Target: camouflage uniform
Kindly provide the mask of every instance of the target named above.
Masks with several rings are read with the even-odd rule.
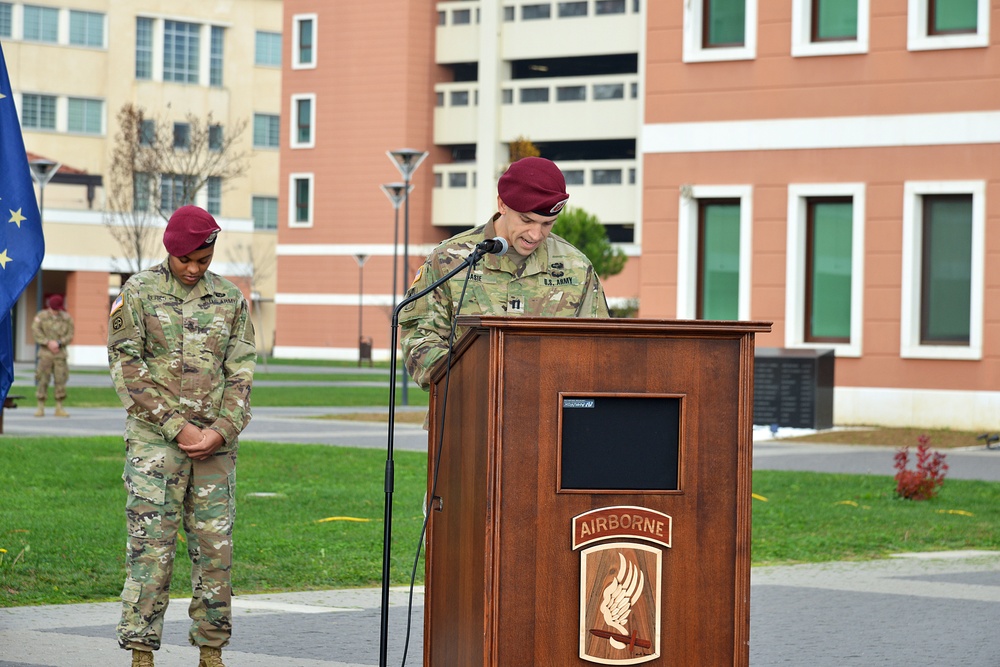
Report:
[[[110,314],[108,349],[113,383],[128,413],[125,434],[127,454],[123,478],[127,492],[127,578],[122,592],[123,610],[117,633],[122,648],[158,649],[160,645],[164,613],[167,607],[179,524],[183,521],[192,566],[191,643],[196,646],[225,647],[231,635],[231,581],[232,531],[235,514],[235,469],[239,434],[250,421],[250,392],[256,352],[248,306],[237,286],[209,271],[193,287],[184,286],[173,276],[166,261],[158,267],[136,274],[124,286]],[[225,444],[206,460],[194,460],[178,447],[176,437],[188,422],[200,428],[212,428],[224,438]]]
[[[587,257],[561,237],[551,234],[519,267],[510,257],[488,254],[480,261],[473,272],[461,308],[461,313],[501,316],[609,317],[607,301],[600,281]],[[430,371],[437,361],[446,356],[453,317],[458,314],[458,303],[466,273],[462,271],[425,297],[407,305],[401,314],[402,348],[407,370],[418,384],[426,389],[430,382]],[[478,243],[495,236],[493,223],[499,217],[497,213],[490,222],[446,240],[433,251],[418,272],[407,295],[421,291],[466,259]],[[459,327],[456,339],[465,332]]]
[[[66,311],[47,308],[36,314],[32,324],[32,332],[35,342],[39,345],[36,372],[36,398],[43,403],[47,396],[48,382],[51,374],[54,381],[54,397],[58,402],[66,398],[66,387],[68,376],[66,345],[70,343],[74,335],[74,323],[72,318]],[[53,340],[59,343],[59,351],[54,353],[46,345]]]

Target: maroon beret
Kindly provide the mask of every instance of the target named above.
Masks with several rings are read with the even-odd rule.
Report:
[[[46,305],[53,310],[63,310],[64,306],[64,301],[62,296],[58,294],[53,294],[48,297],[46,301]]]
[[[538,157],[527,157],[514,162],[500,178],[498,184],[498,193],[502,201],[513,210],[519,212],[531,212],[548,217],[559,213],[568,200],[564,175],[552,161]]]
[[[163,243],[169,254],[176,257],[183,257],[196,250],[214,244],[217,234],[221,229],[211,214],[199,207],[192,205],[186,205],[176,210],[171,216],[167,224],[163,237]]]

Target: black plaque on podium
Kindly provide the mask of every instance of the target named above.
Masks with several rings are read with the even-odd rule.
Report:
[[[825,349],[756,348],[755,353],[754,384],[754,424],[770,425],[776,424],[782,427],[824,429],[833,428],[834,350]]]

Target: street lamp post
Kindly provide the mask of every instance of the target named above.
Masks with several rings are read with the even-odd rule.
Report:
[[[404,182],[392,182],[380,185],[380,189],[384,192],[392,204],[394,209],[394,231],[393,254],[392,286],[391,290],[392,296],[392,310],[394,311],[397,303],[398,285],[397,271],[398,265],[399,210],[404,198],[404,194],[408,189],[412,190],[413,185],[408,187]],[[397,377],[391,377],[393,392],[397,383]],[[396,373],[400,372],[397,368]]]
[[[47,159],[42,158],[29,161],[29,167],[33,180],[39,185],[39,224],[43,227],[44,211],[44,188],[60,168],[61,164]],[[43,281],[43,276],[41,264],[37,272],[36,303],[36,312],[41,312],[44,306]]]
[[[359,358],[358,365],[361,366],[362,360],[362,349],[364,341],[363,334],[363,267],[369,256],[369,255],[359,253],[354,255],[355,260],[358,264],[359,268],[359,313],[358,330]],[[369,355],[372,353],[369,349]]]
[[[409,148],[405,148],[386,152],[404,178],[404,215],[403,282],[407,280],[409,271],[408,256],[409,234],[409,201],[410,181],[413,174],[428,155],[428,152]],[[401,398],[403,406],[408,405],[408,384],[407,375],[404,369]]]

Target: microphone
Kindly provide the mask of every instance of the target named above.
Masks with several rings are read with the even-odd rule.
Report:
[[[498,236],[494,238],[485,240],[476,245],[476,250],[484,254],[492,254],[503,255],[507,252],[509,245],[506,239]]]

